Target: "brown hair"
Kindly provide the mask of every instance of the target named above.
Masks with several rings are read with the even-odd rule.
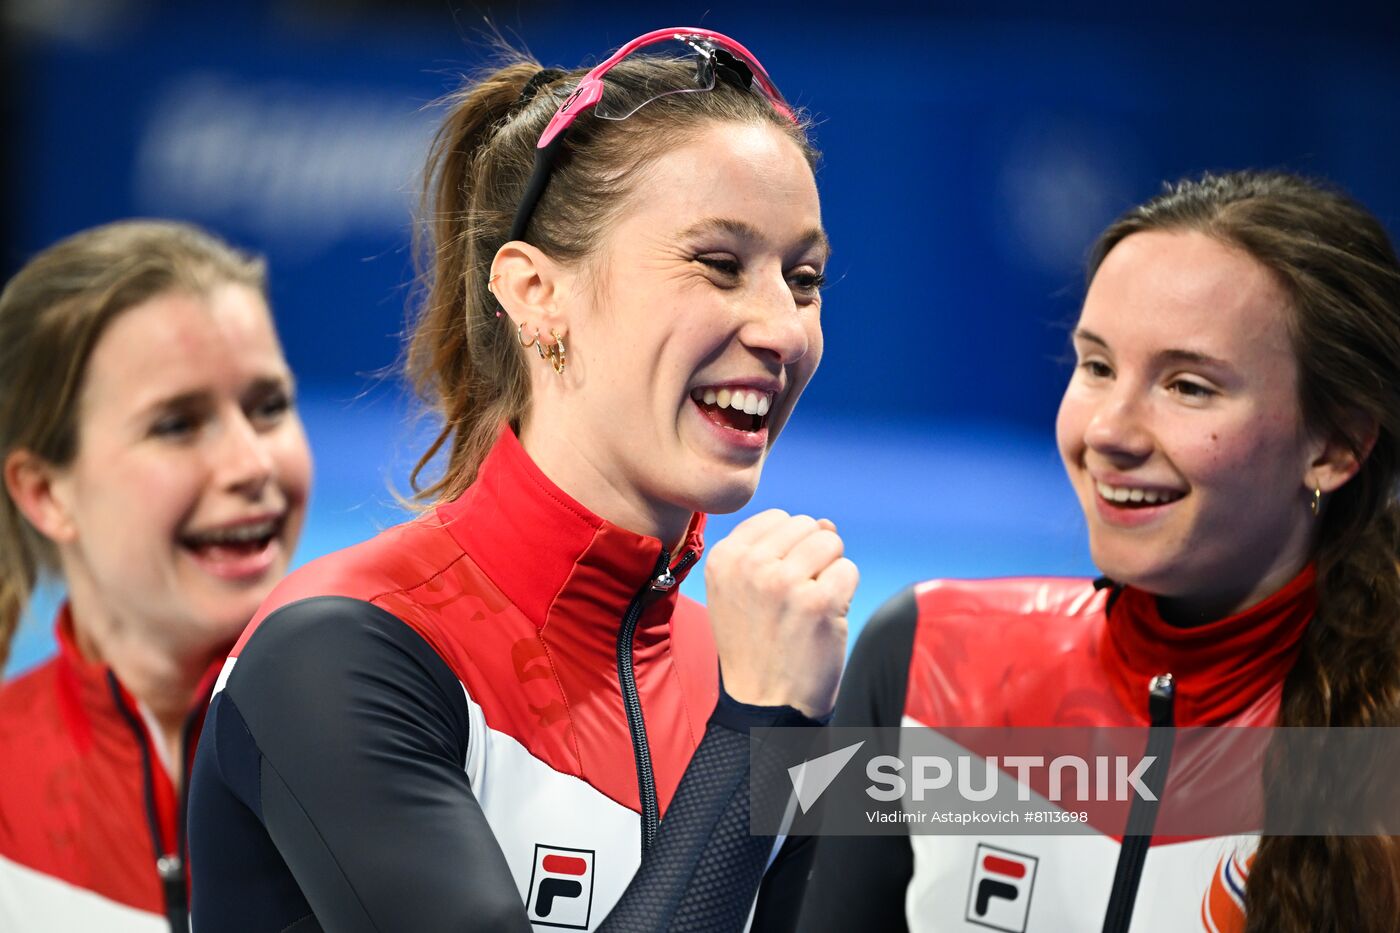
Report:
[[[510,62],[469,83],[448,99],[449,114],[434,139],[425,173],[418,251],[423,303],[407,344],[406,372],[418,394],[442,419],[441,430],[411,472],[416,500],[451,500],[471,484],[502,423],[518,430],[530,407],[530,385],[525,358],[508,319],[495,317],[498,308],[487,288],[490,265],[507,236],[531,172],[536,143],[555,111],[587,71],[581,69],[531,83],[541,69],[535,61],[513,53]],[[768,123],[789,134],[813,166],[816,158],[803,122],[794,124],[761,97],[720,81],[711,92],[672,94],[649,102],[657,82],[680,87],[680,78],[693,79],[693,61],[634,54],[607,73],[609,96],[618,95],[624,111],[647,104],[623,121],[601,119],[586,111],[569,129],[545,191],[526,228],[525,239],[555,260],[572,263],[589,257],[607,226],[624,210],[639,169],[716,123]],[[419,476],[444,446],[449,454],[441,476],[423,488]],[[532,95],[525,92],[527,84],[543,83]]]
[[[83,231],[56,243],[30,260],[0,292],[0,463],[14,450],[25,449],[57,467],[70,463],[77,454],[79,401],[87,362],[105,328],[118,313],[168,291],[182,289],[201,294],[222,283],[238,283],[265,293],[265,267],[261,260],[246,256],[191,225],[166,221],[136,220],[113,223]],[[7,493],[0,501],[0,671],[4,666],[13,634],[40,572],[58,573],[57,557],[50,543],[24,519]]]
[[[1246,252],[1277,276],[1291,298],[1290,335],[1298,366],[1300,411],[1309,427],[1342,438],[1363,462],[1358,474],[1329,497],[1315,539],[1313,556],[1318,569],[1318,608],[1284,688],[1280,726],[1400,726],[1400,506],[1396,498],[1400,473],[1400,262],[1382,224],[1358,203],[1326,186],[1283,173],[1241,172],[1180,182],[1115,222],[1096,242],[1089,261],[1090,279],[1113,247],[1136,231],[1196,230]],[[1251,933],[1392,932],[1400,928],[1400,859],[1394,837],[1264,836],[1246,884],[1247,928]],[[1306,780],[1306,772],[1283,773],[1282,761],[1273,756],[1265,780],[1266,815],[1288,805],[1284,783]],[[1373,447],[1366,449],[1370,428],[1377,429]]]

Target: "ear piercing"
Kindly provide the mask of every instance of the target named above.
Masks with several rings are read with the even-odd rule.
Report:
[[[547,347],[540,342],[536,347],[541,358],[548,360],[556,373],[562,376],[567,364],[567,351],[564,341],[564,335],[557,330],[552,329],[550,333],[555,342]]]

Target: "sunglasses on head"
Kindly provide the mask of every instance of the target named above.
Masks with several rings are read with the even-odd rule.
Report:
[[[549,180],[565,132],[581,114],[591,111],[601,119],[624,120],[651,102],[673,94],[711,91],[719,81],[762,96],[781,114],[796,123],[796,117],[761,64],[744,46],[723,34],[696,27],[676,27],[649,32],[630,41],[589,71],[556,111],[537,142],[533,170],[512,225],[508,240],[522,240],[530,219]],[[695,60],[693,74],[663,72],[660,68],[639,95],[634,91],[624,94],[604,81],[606,75],[624,59],[645,48],[655,52],[657,46],[669,46],[675,57]]]

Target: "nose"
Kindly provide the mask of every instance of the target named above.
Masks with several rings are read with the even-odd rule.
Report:
[[[258,499],[274,474],[274,462],[271,448],[272,440],[255,426],[240,409],[228,418],[222,441],[215,454],[219,459],[217,470],[222,486],[251,500]]]
[[[1151,455],[1153,447],[1152,436],[1146,421],[1143,403],[1126,383],[1121,382],[1100,398],[1085,428],[1084,438],[1087,447],[1100,455],[1119,461],[1141,460]]]
[[[779,269],[774,275],[764,277],[762,286],[748,304],[748,318],[740,333],[740,339],[747,346],[773,358],[781,365],[791,365],[806,356],[810,349],[809,322],[804,320],[804,311],[799,308],[784,275]]]

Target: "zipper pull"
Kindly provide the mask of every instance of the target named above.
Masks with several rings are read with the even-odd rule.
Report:
[[[681,555],[673,566],[668,567],[654,578],[650,586],[651,590],[655,592],[667,592],[676,586],[677,580],[674,571],[687,569],[696,558],[696,551],[688,550]]]
[[[166,883],[179,882],[183,883],[184,879],[182,860],[177,854],[161,855],[156,861],[156,866],[159,877]]]
[[[1152,677],[1149,687],[1149,714],[1151,725],[1155,727],[1165,727],[1174,725],[1174,703],[1175,689],[1174,676],[1169,672]]]

